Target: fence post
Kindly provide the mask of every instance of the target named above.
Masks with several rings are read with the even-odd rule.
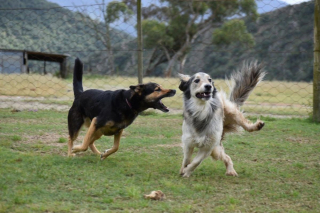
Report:
[[[320,0],[315,0],[314,13],[314,57],[313,78],[313,120],[316,122],[320,122],[320,40],[319,42],[320,34]]]
[[[137,31],[138,49],[138,83],[141,84],[143,83],[143,49],[142,36],[142,32],[141,15],[141,0],[137,0]]]

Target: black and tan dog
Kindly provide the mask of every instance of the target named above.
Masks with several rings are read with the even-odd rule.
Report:
[[[140,84],[136,86],[130,86],[129,90],[104,91],[93,89],[83,91],[82,81],[83,69],[83,64],[79,59],[75,59],[75,63],[73,81],[73,86],[75,99],[72,106],[69,111],[68,118],[69,139],[68,144],[68,156],[72,156],[78,152],[85,151],[89,148],[96,154],[101,155],[101,161],[118,150],[123,129],[129,126],[141,112],[149,108],[159,109],[164,112],[168,112],[169,110],[161,101],[162,98],[175,96],[176,90],[166,89],[155,83]],[[114,135],[114,146],[101,154],[94,145],[95,140],[99,139],[103,135],[109,136]],[[72,146],[77,137],[79,132],[84,123],[89,128],[86,134],[82,145]]]

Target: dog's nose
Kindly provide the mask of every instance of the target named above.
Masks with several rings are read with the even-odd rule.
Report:
[[[208,84],[207,84],[204,86],[206,90],[211,90],[212,86]]]

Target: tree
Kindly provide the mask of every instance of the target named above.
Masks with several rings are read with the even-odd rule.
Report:
[[[94,30],[96,39],[102,43],[108,52],[108,61],[110,68],[110,74],[115,74],[114,57],[111,39],[111,31],[110,24],[121,19],[126,22],[128,18],[133,12],[127,7],[125,3],[116,1],[110,1],[106,7],[104,0],[99,3],[100,7],[99,13],[100,12],[103,19],[103,23],[98,19],[92,19],[84,9],[79,13],[82,18],[87,24],[88,27]]]
[[[254,43],[253,37],[248,33],[245,24],[241,19],[244,15],[256,20],[258,16],[256,4],[254,0],[233,0],[221,1],[199,0],[186,0],[182,1],[170,0],[160,0],[162,6],[152,4],[143,10],[143,29],[144,43],[145,47],[153,49],[145,75],[149,75],[154,71],[156,67],[167,62],[167,67],[165,72],[165,76],[171,76],[173,67],[176,62],[179,62],[179,72],[183,72],[184,65],[189,51],[192,45],[202,34],[213,28],[214,29],[212,42],[216,44],[224,44],[228,45],[232,42],[239,42],[244,45],[248,45],[252,46]],[[124,0],[123,2],[133,9],[134,0]]]

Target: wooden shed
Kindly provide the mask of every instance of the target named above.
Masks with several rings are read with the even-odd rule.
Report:
[[[0,49],[0,73],[4,73],[8,74],[15,73],[29,73],[28,64],[30,60],[42,61],[44,62],[43,67],[43,73],[46,74],[46,62],[55,62],[60,64],[60,70],[59,70],[61,78],[65,78],[67,74],[66,63],[67,65],[67,57],[69,57],[69,55],[63,54],[59,54],[39,52],[24,50],[2,49]]]

